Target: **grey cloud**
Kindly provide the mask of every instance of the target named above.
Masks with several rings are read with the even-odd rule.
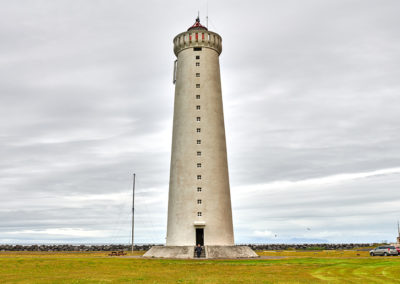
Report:
[[[174,88],[171,82],[173,61],[172,38],[192,25],[198,9],[204,23],[206,3],[147,1],[80,1],[39,1],[0,2],[0,193],[4,201],[0,209],[0,242],[129,242],[131,173],[138,173],[137,237],[140,242],[163,242],[165,235]],[[399,133],[400,47],[398,11],[400,7],[398,1],[289,1],[268,1],[221,1],[209,3],[210,28],[223,36],[224,49],[220,58],[229,164],[237,242],[320,240],[343,242],[388,239],[394,234],[391,230],[399,216],[398,175],[358,179],[339,186],[323,185],[313,192],[306,188],[288,190],[284,188],[245,194],[237,190],[278,181],[298,181],[344,173],[353,173],[400,167]],[[46,230],[67,228],[105,231],[104,236],[64,234],[46,234]],[[98,194],[127,194],[120,201],[95,199]],[[254,231],[279,231],[279,239],[266,239]],[[316,224],[311,232],[304,232],[304,224]],[[85,203],[75,198],[89,196]],[[379,200],[384,206],[373,205]]]

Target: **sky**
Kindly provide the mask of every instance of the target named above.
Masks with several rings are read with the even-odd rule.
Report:
[[[395,241],[400,210],[400,2],[396,0],[376,0],[184,1],[87,0],[83,1],[51,0],[0,0],[0,243],[130,243],[132,174],[136,172],[135,243],[165,243],[174,92],[172,81],[174,56],[172,39],[193,24],[198,12],[204,24],[208,9],[209,29],[223,37],[223,50],[220,60],[235,239],[235,243],[334,243]]]

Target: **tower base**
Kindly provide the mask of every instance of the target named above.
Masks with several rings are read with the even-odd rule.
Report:
[[[226,259],[249,258],[258,258],[259,256],[250,248],[246,246],[204,246],[203,248],[205,251],[205,259]],[[148,258],[166,258],[189,259],[195,259],[194,246],[154,246],[142,256]]]

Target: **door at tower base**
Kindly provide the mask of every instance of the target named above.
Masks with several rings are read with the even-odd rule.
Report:
[[[202,228],[196,228],[196,242],[197,246],[199,244],[202,246],[204,246],[204,229]]]

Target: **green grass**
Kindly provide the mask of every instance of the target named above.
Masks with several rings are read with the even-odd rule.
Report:
[[[7,253],[0,253],[0,283],[322,283],[400,283],[400,257],[369,257],[367,252],[347,251],[320,251],[316,252],[304,251],[287,251],[275,252],[265,251],[257,253],[263,256],[279,256],[284,258],[276,259],[227,260],[181,260],[110,257],[105,253],[31,253],[27,252]]]

